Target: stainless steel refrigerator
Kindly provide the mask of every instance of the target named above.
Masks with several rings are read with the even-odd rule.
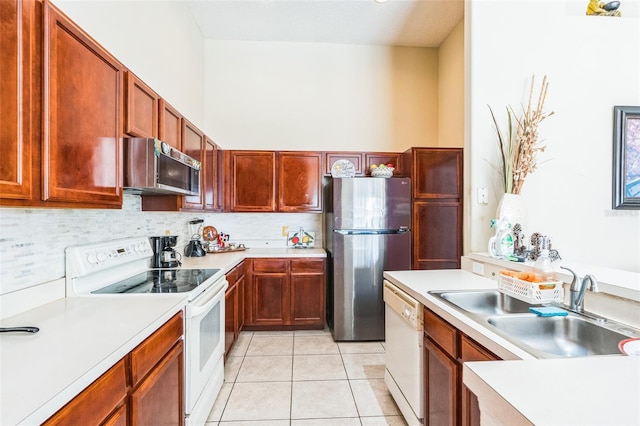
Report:
[[[409,178],[334,178],[327,182],[325,189],[325,228],[323,233],[328,254],[329,275],[327,289],[327,322],[336,341],[373,341],[384,340],[383,270],[411,270],[411,187]]]

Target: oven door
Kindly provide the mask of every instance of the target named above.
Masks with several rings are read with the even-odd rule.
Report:
[[[198,413],[198,417],[204,413],[204,422],[215,400],[223,379],[224,332],[225,310],[224,304],[225,296],[225,291],[228,286],[227,282],[223,277],[187,305],[186,310],[185,390],[185,413],[188,417]]]

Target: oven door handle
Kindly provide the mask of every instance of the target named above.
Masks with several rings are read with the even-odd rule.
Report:
[[[199,297],[194,300],[193,303],[187,305],[187,315],[190,319],[196,317],[208,311],[211,307],[217,303],[218,299],[224,297],[225,291],[228,286],[228,283],[225,279],[222,286],[217,285],[206,291]]]

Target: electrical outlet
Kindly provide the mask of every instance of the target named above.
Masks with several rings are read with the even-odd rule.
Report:
[[[487,187],[481,186],[483,187],[478,187],[477,192],[478,203],[481,204],[488,204],[488,192]]]
[[[475,262],[475,260],[472,264],[472,272],[479,275],[483,275],[484,277],[484,265],[483,263]]]
[[[288,235],[289,230],[289,226],[282,226],[282,236],[287,237]]]

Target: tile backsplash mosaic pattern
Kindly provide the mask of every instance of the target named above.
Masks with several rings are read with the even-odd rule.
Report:
[[[322,215],[307,213],[293,214],[271,213],[252,214],[235,213],[183,213],[141,212],[141,197],[133,195],[125,195],[122,210],[64,209],[36,209],[0,208],[0,295],[60,278],[65,276],[65,250],[66,246],[130,237],[162,235],[178,235],[179,247],[184,246],[190,238],[189,221],[195,218],[204,218],[204,225],[211,225],[230,235],[230,241],[243,243],[248,247],[286,247],[286,237],[282,236],[282,226],[288,226],[292,231],[301,228],[316,232],[316,241],[322,242]]]

